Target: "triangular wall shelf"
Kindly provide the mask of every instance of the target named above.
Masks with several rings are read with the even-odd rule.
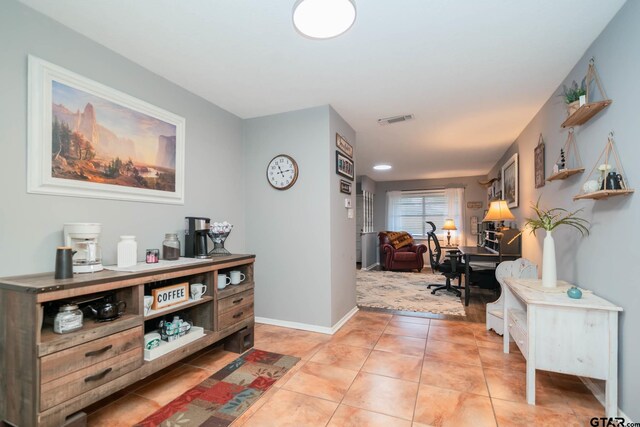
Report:
[[[564,152],[569,161],[569,165],[564,166],[569,166],[548,177],[547,181],[551,182],[557,180],[563,180],[573,175],[584,172],[585,168],[582,166],[582,162],[575,140],[573,127],[569,131],[567,139],[563,147]],[[556,165],[560,161],[561,155],[559,155],[555,163]]]
[[[613,101],[607,98],[594,65],[594,58],[590,58],[588,69],[585,79],[586,83],[586,103],[583,105],[563,122],[561,126],[563,128],[582,125],[588,121],[599,112],[610,105]],[[589,102],[590,98],[591,100],[589,87],[594,79],[603,99],[603,100],[595,102]]]
[[[588,199],[592,199],[596,200],[605,199],[613,196],[628,195],[635,191],[629,187],[623,167],[614,145],[613,132],[611,132],[605,147],[596,162],[588,177],[583,183],[580,194],[574,196],[573,200]],[[620,188],[616,188],[612,186],[607,178],[610,173],[615,173],[617,183]],[[611,163],[610,160],[615,161],[615,169]]]

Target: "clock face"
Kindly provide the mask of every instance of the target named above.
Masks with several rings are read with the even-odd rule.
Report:
[[[271,186],[279,190],[285,190],[293,186],[297,179],[298,175],[298,166],[294,159],[286,155],[278,155],[269,162],[266,173],[267,179]]]

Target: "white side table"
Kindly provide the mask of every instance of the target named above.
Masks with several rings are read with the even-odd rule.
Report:
[[[582,299],[570,299],[565,292],[557,293],[544,292],[540,280],[505,278],[503,317],[504,323],[504,353],[508,353],[510,337],[516,342],[526,360],[526,394],[528,403],[535,406],[535,370],[538,369],[599,379],[606,381],[605,411],[608,418],[618,416],[617,401],[618,313],[623,309],[591,293],[584,292]]]

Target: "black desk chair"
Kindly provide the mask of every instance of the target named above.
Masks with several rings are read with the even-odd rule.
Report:
[[[428,233],[428,248],[430,264],[433,272],[440,272],[446,279],[445,285],[437,284],[430,284],[426,287],[430,288],[435,287],[431,293],[435,295],[436,291],[443,290],[454,292],[459,298],[461,295],[461,276],[465,271],[465,265],[462,261],[460,252],[456,250],[447,251],[446,259],[441,262],[442,256],[442,249],[435,233],[436,228],[434,222],[426,221],[433,228]],[[451,280],[458,278],[458,287],[451,287]]]

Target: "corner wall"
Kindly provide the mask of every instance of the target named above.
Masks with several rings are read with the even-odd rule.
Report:
[[[558,88],[487,176],[496,176],[504,162],[515,152],[519,152],[519,207],[512,210],[517,219],[518,226],[522,228],[526,217],[534,215],[529,205],[540,197],[540,204],[545,208],[560,207],[570,210],[583,209],[581,215],[591,221],[591,235],[584,238],[572,230],[559,228],[554,233],[559,279],[575,283],[624,308],[619,318],[619,406],[626,415],[636,422],[640,419],[640,409],[637,404],[640,393],[640,358],[640,343],[637,338],[637,328],[640,323],[640,293],[635,266],[638,262],[637,244],[640,239],[638,220],[640,216],[640,193],[600,201],[584,200],[573,202],[572,197],[578,193],[604,147],[609,132],[614,131],[617,149],[627,175],[627,182],[638,190],[640,183],[640,168],[636,165],[640,158],[640,122],[638,118],[638,100],[640,93],[637,82],[640,71],[640,25],[640,2],[629,1],[625,5],[589,48],[563,82],[581,81],[586,72],[589,59],[595,57],[597,70],[607,95],[614,102],[584,125],[575,129],[575,139],[586,170],[563,181],[552,182],[537,190],[534,185],[533,153],[541,132],[545,140],[546,158],[545,177],[551,175],[553,166],[567,137],[567,131],[559,127],[566,117],[566,110]],[[536,237],[526,232],[523,236],[523,255],[541,266],[543,232]]]
[[[331,207],[330,223],[331,245],[330,251],[331,261],[331,326],[335,325],[339,321],[356,306],[356,291],[355,287],[356,277],[356,221],[355,217],[356,207],[356,194],[355,171],[353,182],[335,173],[336,143],[336,132],[346,139],[348,143],[354,147],[354,159],[356,155],[356,133],[351,127],[333,108],[329,107],[330,124],[329,143],[329,159]],[[351,196],[340,192],[340,179],[351,182]],[[345,199],[350,199],[352,208],[353,216],[348,219],[345,204]],[[354,162],[356,169],[358,164]]]
[[[246,167],[247,242],[249,251],[256,254],[256,287],[255,310],[258,317],[327,327],[331,326],[331,241],[329,208],[331,197],[327,148],[330,130],[328,106],[314,108],[244,120],[244,136]],[[299,167],[299,176],[294,186],[287,190],[282,191],[272,188],[266,180],[266,167],[270,160],[278,154],[287,154],[295,159]]]
[[[145,248],[159,248],[166,232],[184,232],[184,216],[207,216],[216,221],[226,220],[236,225],[225,246],[234,253],[245,252],[245,201],[237,194],[243,194],[245,170],[242,148],[242,123],[241,119],[141,67],[108,49],[17,2],[4,1],[0,15],[0,38],[3,42],[0,57],[0,119],[2,159],[0,170],[0,276],[53,271],[56,246],[62,245],[62,230],[64,222],[99,222],[103,224],[102,247],[104,262],[110,264],[116,263],[116,246],[121,234],[135,234],[138,242],[138,259],[142,261]],[[27,135],[27,54],[32,54],[84,76],[186,118],[185,204],[181,206],[161,204],[30,194],[26,193]]]

